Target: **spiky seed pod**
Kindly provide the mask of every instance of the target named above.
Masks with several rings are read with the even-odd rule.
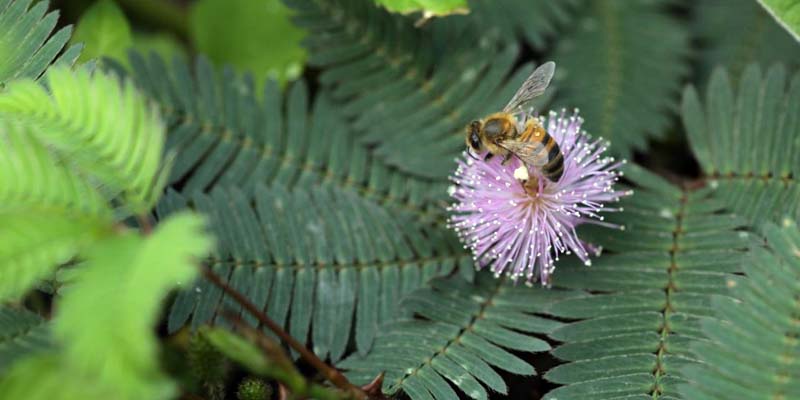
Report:
[[[261,379],[252,377],[248,377],[240,383],[237,392],[237,396],[238,400],[266,400],[270,398],[272,394],[272,387],[266,383]]]
[[[194,379],[205,389],[211,399],[224,399],[224,382],[229,369],[229,362],[200,332],[191,337],[189,344],[188,357],[189,365]]]

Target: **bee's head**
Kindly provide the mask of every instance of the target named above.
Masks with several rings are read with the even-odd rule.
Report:
[[[481,122],[477,120],[473,120],[467,127],[466,132],[466,143],[469,149],[473,150],[474,152],[478,153],[482,152],[482,142],[479,135],[481,128]]]

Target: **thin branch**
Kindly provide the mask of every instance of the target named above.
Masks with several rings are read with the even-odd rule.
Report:
[[[280,374],[271,377],[288,386],[294,395],[300,398],[307,398],[323,400],[336,400],[351,399],[352,393],[342,391],[310,382],[299,372],[279,344],[267,336],[260,330],[254,329],[237,314],[227,309],[221,315],[245,336],[253,340],[264,353],[268,360],[274,364]]]
[[[149,235],[152,231],[152,224],[150,218],[150,216],[146,214],[141,214],[136,217],[139,224],[141,230],[144,235]]]
[[[255,305],[239,292],[231,287],[209,268],[201,264],[200,268],[203,275],[213,284],[223,290],[226,294],[230,296],[261,323],[266,326],[294,350],[299,353],[302,358],[320,372],[323,376],[337,387],[350,394],[355,398],[360,399],[366,399],[367,395],[362,389],[349,382],[344,375],[334,368],[324,362],[302,344],[293,338],[278,325],[267,316]]]

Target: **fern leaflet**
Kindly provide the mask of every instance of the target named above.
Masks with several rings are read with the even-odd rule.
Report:
[[[707,177],[709,187],[713,189],[717,197],[736,213],[746,218],[749,224],[757,226],[764,221],[777,221],[786,216],[793,218],[800,218],[800,185],[797,180],[800,175],[800,143],[795,139],[800,131],[800,73],[794,74],[789,82],[785,68],[779,65],[770,68],[763,77],[759,67],[753,63],[743,71],[736,95],[727,72],[723,68],[715,71],[708,86],[703,105],[694,87],[685,89],[682,107],[682,118],[694,153]]]
[[[663,1],[629,2],[618,0],[599,0],[589,2],[584,14],[575,25],[575,30],[564,37],[557,43],[553,58],[558,61],[558,66],[567,76],[560,88],[556,103],[560,107],[579,108],[586,121],[585,127],[589,132],[612,142],[611,151],[628,158],[633,151],[646,149],[648,139],[662,137],[670,122],[670,114],[676,108],[683,77],[688,73],[689,38],[677,20],[661,11],[665,5]]]
[[[453,384],[470,397],[476,399],[488,399],[487,388],[505,395],[509,389],[495,368],[522,375],[533,375],[537,373],[530,364],[507,350],[538,352],[549,350],[551,345],[532,334],[546,334],[560,327],[562,323],[536,314],[542,313],[554,302],[578,295],[577,292],[514,285],[502,279],[495,279],[487,272],[477,274],[476,283],[469,283],[457,276],[433,280],[430,287],[413,292],[404,298],[403,307],[421,318],[400,320],[385,327],[377,338],[374,348],[365,356],[353,356],[338,364],[356,383],[367,383],[382,371],[386,372],[383,389],[386,394],[393,394],[401,390],[414,399],[456,399],[458,396],[449,384]]]
[[[307,43],[311,57],[308,63],[323,69],[319,80],[329,90],[334,101],[344,104],[343,111],[354,128],[357,142],[374,146],[373,155],[388,165],[425,181],[443,182],[454,167],[452,159],[463,150],[463,130],[470,120],[498,110],[504,105],[530,72],[529,68],[513,69],[518,53],[517,46],[498,46],[494,40],[479,38],[470,18],[465,19],[458,17],[438,19],[422,29],[414,28],[412,20],[391,14],[366,2],[358,0],[317,0],[313,1],[290,1],[289,5],[295,8],[295,22],[309,32]]]
[[[786,219],[781,227],[770,223],[764,229],[769,249],[758,247],[754,249],[745,270],[749,279],[729,281],[730,290],[726,294],[737,299],[721,295],[714,296],[710,305],[715,311],[711,317],[702,321],[701,328],[708,340],[693,342],[690,348],[702,363],[684,367],[683,372],[691,380],[679,388],[685,397],[699,400],[741,398],[756,398],[787,399],[800,397],[800,375],[797,367],[800,357],[798,315],[800,308],[800,232],[793,221]]]
[[[238,76],[228,67],[219,73],[205,59],[198,59],[193,70],[184,62],[176,60],[170,68],[158,57],[144,58],[134,53],[131,57],[134,80],[159,103],[166,118],[168,135],[167,147],[177,155],[169,182],[172,187],[183,192],[210,191],[217,187],[236,186],[251,194],[258,184],[278,184],[292,187],[319,184],[353,192],[429,224],[443,222],[442,209],[438,204],[446,195],[446,182],[425,182],[403,173],[375,158],[367,146],[357,141],[348,125],[326,95],[321,95],[310,106],[307,87],[302,81],[295,84],[283,96],[275,82],[268,82],[264,88],[255,88],[250,75]]]
[[[220,246],[207,262],[217,273],[264,310],[274,321],[286,326],[294,337],[304,343],[311,339],[314,351],[320,356],[341,359],[352,334],[358,351],[364,353],[370,348],[380,325],[398,317],[397,301],[405,294],[419,287],[431,277],[448,273],[458,266],[467,274],[472,273],[472,262],[449,233],[435,228],[426,229],[351,192],[330,188],[298,188],[288,190],[278,185],[268,186],[259,185],[251,196],[237,189],[215,189],[209,194],[198,193],[188,198],[172,191],[159,206],[160,217],[189,206],[209,216]],[[190,322],[193,329],[211,322],[225,324],[216,314],[226,308],[241,309],[231,299],[223,298],[222,292],[206,281],[199,281],[195,286],[180,293],[171,309],[168,324],[171,332]],[[356,328],[351,335],[351,324]]]
[[[54,34],[50,35],[58,20],[58,12],[51,12],[46,14],[48,7],[48,1],[39,1],[29,9],[32,0],[0,0],[0,61],[0,85],[16,79],[24,78],[37,79],[53,61],[68,41],[72,30],[71,26],[67,26],[60,29]],[[71,66],[79,56],[81,46],[71,46],[60,56],[59,61]]]
[[[551,352],[557,357],[570,362],[548,371],[545,377],[553,382],[566,385],[549,392],[546,399],[674,398],[678,395],[675,384],[683,379],[677,367],[695,360],[688,348],[688,342],[702,336],[699,330],[699,318],[711,314],[713,310],[709,301],[711,294],[723,292],[729,273],[739,270],[739,260],[749,243],[749,234],[734,231],[744,225],[744,221],[721,212],[723,205],[711,198],[709,190],[689,191],[678,188],[636,166],[626,169],[626,176],[639,186],[634,195],[623,200],[624,212],[614,215],[609,221],[626,226],[626,231],[608,235],[607,231],[586,230],[590,241],[616,252],[599,258],[595,264],[588,268],[579,263],[559,267],[554,276],[556,286],[588,290],[598,293],[555,303],[549,312],[559,317],[583,319],[558,328],[550,334],[551,338],[565,342]]]
[[[50,348],[51,342],[48,324],[43,318],[29,311],[8,306],[2,306],[0,310],[0,374],[15,361],[23,356]]]

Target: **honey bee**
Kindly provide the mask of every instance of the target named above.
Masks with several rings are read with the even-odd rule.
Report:
[[[536,171],[552,182],[557,182],[562,176],[564,167],[562,154],[559,146],[540,124],[538,118],[531,118],[521,110],[522,105],[543,94],[551,81],[555,68],[555,62],[547,62],[533,71],[502,111],[490,115],[481,120],[472,121],[466,128],[466,142],[470,156],[476,158],[471,152],[480,153],[487,150],[484,162],[495,156],[504,156],[503,165],[514,155],[521,160],[527,170],[527,176],[533,178],[523,183],[526,187],[532,184],[537,184]],[[521,115],[525,119],[518,123],[516,115]]]

